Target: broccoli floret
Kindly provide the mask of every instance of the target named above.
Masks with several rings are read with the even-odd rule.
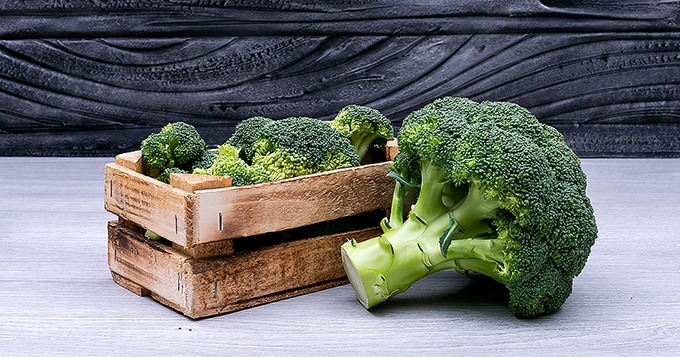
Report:
[[[339,111],[337,115],[329,124],[349,138],[357,153],[360,159],[363,159],[370,147],[374,144],[380,144],[384,145],[385,142],[394,138],[394,130],[389,119],[387,118],[377,110],[369,107],[357,105],[348,105]]]
[[[240,149],[240,157],[246,162],[250,164],[252,161],[254,154],[254,145],[257,140],[259,135],[265,131],[268,125],[274,122],[272,119],[260,116],[256,116],[244,120],[237,124],[233,135],[225,142]]]
[[[392,164],[399,191],[405,186],[417,186],[418,198],[406,221],[391,216],[383,223],[384,234],[359,244],[352,240],[341,247],[343,264],[360,303],[369,308],[406,289],[418,279],[440,270],[454,269],[460,273],[475,272],[488,276],[505,286],[509,293],[509,307],[519,317],[530,317],[553,312],[560,308],[571,293],[573,280],[583,269],[598,233],[592,205],[586,194],[586,179],[578,158],[555,129],[541,123],[525,108],[509,102],[474,102],[468,99],[447,97],[435,101],[406,117],[398,134],[399,153]],[[395,191],[396,200],[404,195]]]
[[[257,164],[249,165],[239,157],[239,153],[240,149],[226,143],[219,146],[212,165],[208,169],[200,168],[194,169],[193,173],[198,174],[205,174],[232,177],[232,186],[242,186],[272,181],[273,179],[272,175],[268,172],[262,166]]]
[[[303,175],[359,165],[360,160],[348,138],[321,120],[303,117],[293,117],[275,121],[267,126],[267,130],[260,133],[254,147],[253,165],[260,164],[274,176],[274,180],[279,180]]]
[[[207,150],[205,142],[197,131],[194,126],[183,122],[176,122],[168,124],[161,129],[160,132],[151,134],[141,142],[141,149],[142,157],[150,168],[163,170],[167,168],[176,167],[184,169],[188,169],[191,162],[201,156]]]
[[[193,171],[197,169],[208,169],[214,164],[217,153],[216,151],[206,150],[201,156],[196,159],[191,163],[191,167],[189,171]]]

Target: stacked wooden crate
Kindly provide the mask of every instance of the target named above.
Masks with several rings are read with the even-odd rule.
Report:
[[[192,318],[200,318],[233,311],[346,283],[346,277],[342,268],[339,246],[348,239],[363,240],[381,234],[378,224],[390,204],[393,179],[386,177],[394,146],[387,149],[385,161],[252,186],[231,187],[229,178],[200,175],[172,174],[169,185],[151,177],[138,151],[119,155],[105,167],[105,209],[117,215],[119,220],[108,223],[108,261],[113,278],[117,283],[141,296],[149,295],[158,301]],[[148,239],[147,231],[165,238],[161,240]]]

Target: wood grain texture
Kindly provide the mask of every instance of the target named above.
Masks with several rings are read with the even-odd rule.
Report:
[[[168,122],[182,120],[195,125],[211,146],[223,143],[239,121],[257,114],[278,119],[298,115],[328,119],[349,103],[369,105],[384,112],[398,128],[406,115],[439,97],[451,95],[481,100],[511,100],[530,109],[541,121],[559,128],[575,151],[583,157],[604,156],[680,156],[680,1],[601,1],[525,0],[508,3],[488,0],[406,2],[402,1],[164,1],[0,1],[0,155],[77,156],[108,156],[137,149],[142,139]]]
[[[194,259],[163,244],[145,239],[143,235],[115,222],[110,222],[108,226],[109,233],[108,246],[108,260],[115,282],[138,295],[150,295],[160,302],[194,319],[204,317],[213,316],[313,292],[347,283],[338,252],[339,246],[350,238],[360,241],[379,235],[383,231],[378,227],[291,241],[251,251],[245,251],[232,255],[203,259]]]
[[[132,158],[142,156],[138,151],[135,156],[128,153],[118,156],[115,163],[106,164],[104,174],[104,208],[125,220],[131,221],[187,249],[195,249],[199,245],[274,232],[355,216],[365,213],[389,210],[395,180],[387,176],[390,162],[386,161],[291,178],[278,181],[246,186],[219,188],[189,192],[162,182],[135,170],[143,169],[143,162]]]
[[[357,301],[349,284],[195,322],[147,297],[142,299],[113,282],[107,263],[107,222],[115,217],[102,209],[102,178],[104,166],[113,158],[0,158],[0,276],[0,356],[133,356],[144,355],[189,356],[345,356],[349,355],[444,356],[596,356],[629,357],[649,356],[676,357],[680,332],[680,262],[677,257],[680,208],[680,159],[583,159],[583,166],[589,180],[588,190],[599,227],[599,236],[583,273],[576,278],[572,295],[556,314],[526,321],[514,317],[497,291],[452,272],[440,272],[416,283],[410,290],[367,312]]]

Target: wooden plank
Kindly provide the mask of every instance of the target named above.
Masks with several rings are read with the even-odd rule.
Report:
[[[386,157],[387,161],[393,161],[395,156],[398,152],[398,143],[396,139],[392,140],[391,140],[386,143]]]
[[[350,36],[309,34],[300,36],[294,29],[282,36],[194,37],[122,38],[0,39],[0,102],[7,106],[0,114],[0,155],[22,155],[105,156],[138,149],[142,139],[171,121],[181,120],[195,125],[210,146],[224,143],[240,120],[262,114],[275,119],[301,115],[324,119],[332,118],[346,104],[363,104],[379,109],[399,128],[406,115],[447,94],[475,99],[513,101],[527,108],[542,121],[560,128],[570,142],[581,143],[578,152],[583,156],[609,155],[651,157],[660,152],[667,156],[680,156],[676,140],[657,140],[655,135],[680,128],[680,93],[676,74],[680,71],[678,30],[666,28],[645,32],[625,21],[625,31],[609,31],[604,28],[585,32],[550,32],[541,27],[552,20],[534,21],[535,29],[486,33],[478,32],[442,34]],[[676,13],[660,11],[653,16],[668,17],[667,23],[675,23]],[[486,27],[492,19],[471,16],[470,21]],[[505,16],[521,25],[533,23],[523,16]],[[572,24],[581,24],[587,17],[569,18]]]
[[[198,244],[217,241],[225,239],[251,236],[269,232],[275,232],[356,215],[377,210],[387,210],[390,206],[394,184],[394,180],[386,176],[389,171],[389,161],[297,177],[285,180],[254,185],[202,191],[196,197],[194,209],[193,244]]]
[[[130,291],[139,296],[148,296],[151,294],[149,290],[138,284],[114,272],[111,272],[112,277],[115,282],[122,287]]]
[[[152,36],[219,36],[252,35],[273,36],[294,33],[301,35],[320,34],[389,35],[400,34],[405,35],[438,33],[505,32],[535,30],[547,32],[580,32],[604,29],[615,31],[677,29],[678,23],[670,20],[677,14],[678,6],[675,2],[645,0],[621,3],[613,1],[588,2],[584,1],[575,2],[552,0],[524,0],[511,2],[476,0],[459,1],[455,2],[440,0],[417,3],[405,1],[379,2],[347,1],[326,2],[312,1],[247,1],[239,2],[191,0],[181,1],[155,2],[150,7],[147,1],[110,0],[105,2],[77,0],[55,2],[43,0],[27,2],[5,2],[0,20],[8,24],[0,28],[0,37],[8,38],[55,37]],[[62,21],[67,14],[70,21]],[[121,14],[120,9],[128,10]]]
[[[154,241],[145,240],[142,235],[116,222],[109,222],[109,264],[112,272],[149,291],[154,299],[192,318],[211,316],[315,291],[346,282],[338,247],[350,237],[360,241],[379,235],[381,231],[378,227],[294,241],[273,246],[216,258],[197,260]]]
[[[195,259],[204,259],[224,255],[231,255],[234,251],[234,244],[233,240],[223,240],[219,241],[200,244],[191,247],[186,247],[172,242],[172,247],[176,250],[190,256]]]
[[[186,247],[191,247],[192,232],[191,230],[192,218],[191,214],[195,195],[189,192],[175,188],[169,185],[119,165],[111,163],[105,166],[104,175],[105,186],[104,199],[104,208],[124,219],[129,220],[173,242]]]
[[[158,242],[146,239],[139,233],[115,222],[108,222],[108,265],[112,272],[155,294],[163,296],[166,300],[166,304],[178,309],[185,309],[187,305],[186,297],[187,293],[186,289],[187,279],[185,272],[185,264],[190,257],[176,251]]]
[[[189,174],[185,174],[171,173],[169,181],[170,185],[177,188],[190,192],[195,192],[200,190],[224,188],[232,186],[232,177],[224,176]]]

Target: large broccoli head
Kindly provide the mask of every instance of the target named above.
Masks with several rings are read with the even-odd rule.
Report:
[[[403,291],[416,279],[436,271],[452,268],[460,272],[473,271],[486,275],[505,285],[510,293],[509,306],[517,316],[528,317],[556,311],[571,293],[573,280],[583,269],[597,234],[597,230],[592,207],[586,193],[586,178],[579,161],[556,130],[539,122],[529,111],[515,104],[506,102],[474,102],[468,99],[447,97],[436,101],[406,117],[398,136],[399,153],[392,164],[393,175],[397,179],[397,189],[406,185],[417,185],[419,192],[417,201],[405,222],[393,213],[383,226],[386,232],[374,241],[343,245],[343,260],[355,290],[367,308],[395,293]],[[374,250],[377,243],[390,247],[390,254],[365,256],[360,251]],[[396,254],[416,254],[423,258],[411,260],[412,265],[392,264],[409,260]],[[403,205],[393,204],[393,210],[404,209]],[[395,199],[403,197],[404,193],[395,191]]]
[[[359,165],[359,159],[349,139],[323,121],[305,117],[292,117],[275,121],[267,126],[267,130],[259,134],[258,139],[254,145],[254,154],[251,163],[261,165],[275,176],[276,180]]]

